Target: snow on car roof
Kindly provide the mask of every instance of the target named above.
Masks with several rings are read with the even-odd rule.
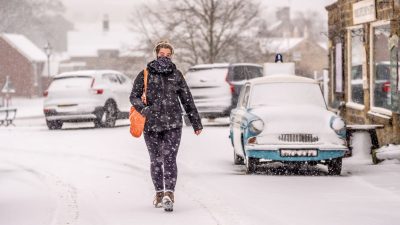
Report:
[[[308,78],[296,75],[276,74],[278,75],[272,75],[263,77],[255,78],[251,80],[249,80],[249,83],[253,84],[266,83],[315,83],[315,84],[319,83],[315,80]]]
[[[190,69],[196,69],[211,68],[224,68],[229,67],[229,63],[215,63],[213,64],[199,64],[191,67]]]
[[[199,69],[216,68],[226,68],[230,66],[251,66],[262,67],[261,65],[253,63],[235,63],[231,64],[227,63],[215,63],[213,64],[200,64],[190,67],[190,69]]]
[[[263,67],[259,64],[253,63],[234,63],[229,65],[236,66],[250,66]]]
[[[73,76],[79,75],[84,76],[94,76],[98,74],[107,73],[117,73],[119,74],[120,72],[113,70],[81,70],[79,71],[75,71],[62,73],[55,76],[54,78],[58,78],[62,77]]]

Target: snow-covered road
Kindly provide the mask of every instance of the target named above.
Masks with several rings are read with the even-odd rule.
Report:
[[[15,225],[56,225],[60,224],[99,225],[165,224],[206,225],[286,225],[290,224],[303,225],[319,224],[324,225],[351,224],[370,225],[383,224],[392,225],[400,222],[400,164],[397,160],[385,162],[381,165],[373,165],[363,157],[355,157],[344,160],[344,168],[341,177],[327,176],[325,167],[307,167],[298,172],[291,170],[286,171],[275,168],[262,168],[257,175],[245,175],[243,166],[234,166],[232,162],[232,150],[229,142],[227,126],[206,126],[204,132],[198,137],[194,135],[191,128],[184,128],[183,139],[178,157],[179,173],[174,213],[166,213],[161,209],[152,208],[152,201],[154,193],[149,173],[149,158],[143,140],[130,137],[127,125],[111,129],[94,129],[90,127],[79,128],[73,124],[61,131],[48,131],[42,119],[16,121],[16,127],[0,127],[0,224]]]

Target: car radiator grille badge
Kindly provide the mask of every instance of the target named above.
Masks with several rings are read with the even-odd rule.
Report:
[[[319,140],[318,136],[314,136],[313,134],[305,134],[301,133],[299,134],[280,134],[278,138],[281,141],[285,142],[304,143],[314,143],[319,141]]]

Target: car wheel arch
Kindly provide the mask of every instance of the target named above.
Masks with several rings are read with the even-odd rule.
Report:
[[[110,98],[106,100],[104,106],[105,107],[109,104],[113,104],[116,108],[118,112],[118,105],[116,101],[112,98]]]

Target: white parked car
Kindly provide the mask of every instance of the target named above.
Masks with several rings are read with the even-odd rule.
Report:
[[[263,76],[263,69],[261,65],[249,63],[236,63],[232,64],[222,63],[218,63],[214,64],[201,64],[191,67],[186,74],[186,81],[190,89],[199,114],[203,118],[215,118],[229,116],[231,109],[236,106],[240,90],[245,81],[258,77]],[[185,121],[189,121],[186,118]]]
[[[45,98],[44,103],[44,112],[48,129],[61,129],[64,122],[76,122],[93,121],[96,127],[114,127],[117,119],[122,118],[128,118],[130,107],[129,97],[132,86],[131,80],[125,75],[119,72],[111,70],[88,70],[84,71],[78,71],[63,73],[55,76],[48,89],[44,94]]]
[[[319,163],[327,165],[329,175],[340,175],[342,166],[342,158],[348,150],[346,142],[346,130],[344,121],[334,113],[328,111],[320,88],[317,82],[311,79],[293,75],[272,75],[267,77],[257,78],[247,82],[242,88],[237,107],[231,112],[230,121],[230,136],[234,150],[233,149],[234,164],[245,164],[247,173],[252,173],[256,171],[257,166],[260,161],[269,162],[279,162],[298,165],[304,163],[315,165]]]

